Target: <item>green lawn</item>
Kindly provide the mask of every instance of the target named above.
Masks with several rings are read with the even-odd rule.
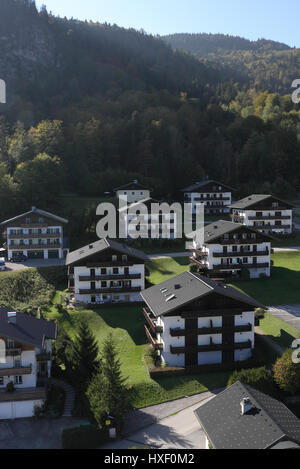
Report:
[[[149,282],[153,284],[157,284],[167,280],[172,277],[182,273],[188,270],[190,265],[188,257],[182,257],[178,258],[160,258],[152,260],[151,262],[147,264],[148,269],[151,275],[148,278]]]
[[[281,346],[285,348],[290,347],[294,339],[300,339],[300,331],[292,326],[266,312],[265,318],[260,321],[260,328],[268,335],[277,343]]]
[[[272,269],[271,278],[265,279],[257,279],[245,281],[232,282],[232,285],[266,305],[295,304],[300,303],[300,252],[281,252],[273,255],[274,266]]]
[[[52,305],[45,314],[48,319],[56,320],[63,325],[70,335],[74,338],[80,322],[84,317],[95,335],[101,347],[106,336],[112,331],[119,350],[123,373],[131,387],[132,402],[135,407],[143,407],[190,395],[225,386],[231,373],[216,373],[188,376],[160,378],[156,380],[151,380],[144,362],[144,358],[149,349],[143,329],[144,321],[140,307],[125,307],[117,306],[113,308],[104,307],[96,310],[84,309],[59,314],[55,305],[60,299],[64,292],[57,292]]]

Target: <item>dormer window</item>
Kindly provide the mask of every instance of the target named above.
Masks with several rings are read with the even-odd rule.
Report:
[[[45,218],[38,218],[38,223],[43,224],[45,220],[43,219]]]
[[[115,262],[117,262],[118,258],[118,256],[117,255],[113,255],[112,257],[112,261]]]
[[[125,262],[127,262],[128,258],[127,255],[123,255],[122,257],[122,261]]]

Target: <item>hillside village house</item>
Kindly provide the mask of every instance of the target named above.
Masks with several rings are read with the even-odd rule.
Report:
[[[263,195],[255,194],[234,203],[230,207],[232,215],[231,215],[233,222],[238,222],[267,234],[280,235],[287,235],[292,234],[293,228],[293,205],[287,202],[281,200],[271,195]]]
[[[68,266],[69,288],[69,298],[79,303],[94,304],[117,303],[121,302],[128,303],[141,301],[141,292],[145,287],[145,263],[148,259],[146,255],[140,251],[108,239],[101,239],[76,251],[69,253],[66,260],[66,265]]]
[[[115,189],[114,190],[118,199],[122,196],[126,196],[127,198],[127,203],[129,204],[134,203],[139,201],[150,197],[150,190],[143,185],[138,182],[138,180],[135,180],[132,182],[122,186]]]
[[[264,307],[260,303],[240,292],[223,284],[190,272],[186,272],[142,292],[142,296],[146,304],[143,313],[146,320],[145,331],[148,339],[163,362],[170,366],[191,368],[203,365],[226,365],[250,359],[254,348],[255,308]]]
[[[189,260],[197,266],[200,272],[218,277],[235,275],[240,277],[245,270],[249,271],[250,278],[269,277],[271,272],[271,237],[254,229],[244,225],[227,221],[221,220],[208,225],[204,229],[204,245],[198,245],[195,239],[193,243],[192,255]]]
[[[41,406],[45,402],[46,396],[44,388],[37,388],[40,381],[50,378],[51,372],[52,341],[56,339],[57,335],[57,328],[56,324],[35,318],[28,315],[16,312],[12,312],[6,308],[0,307],[0,419],[10,419],[30,417],[34,416],[34,410],[35,406]],[[13,382],[15,389],[14,393],[10,393],[6,391],[6,387],[9,382]]]
[[[176,214],[174,211],[167,214],[162,214],[161,212],[153,210],[152,204],[163,204],[159,201],[151,198],[147,198],[118,210],[124,224],[125,232],[124,234],[126,238],[133,238],[138,229],[141,237],[152,239],[177,239],[177,221]],[[148,214],[144,215],[139,209],[142,203],[147,208]],[[142,222],[135,226],[137,223],[137,217],[135,214],[142,218]],[[129,214],[128,210],[132,210]]]
[[[300,449],[300,421],[283,403],[260,391],[239,381],[234,384],[198,408],[194,412],[206,436],[206,448],[223,449],[246,449],[250,450],[267,449]]]
[[[191,203],[192,213],[196,214],[196,204],[204,204],[205,210],[205,214],[210,215],[219,215],[230,212],[229,206],[231,205],[232,199],[232,193],[235,189],[213,180],[206,180],[194,184],[181,190],[184,194],[184,203]]]
[[[69,221],[51,213],[32,207],[33,208],[29,211],[13,218],[2,222],[0,225],[4,231],[7,246],[8,258],[13,258],[21,254],[26,256],[30,259],[63,259],[68,251],[64,246],[64,227]]]

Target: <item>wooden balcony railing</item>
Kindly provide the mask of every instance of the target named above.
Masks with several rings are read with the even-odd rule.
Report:
[[[82,295],[86,294],[90,294],[94,295],[97,294],[116,293],[130,293],[139,292],[141,291],[141,287],[126,287],[116,288],[110,287],[112,288],[92,289],[80,289],[78,293]]]
[[[105,275],[94,275],[96,276],[85,275],[79,276],[79,281],[83,282],[88,281],[98,281],[117,280],[122,280],[141,279],[143,275],[139,274],[121,274],[123,275],[117,274],[107,274]]]
[[[260,263],[244,264],[240,263],[242,264],[232,264],[226,265],[228,264],[221,265],[223,264],[213,265],[213,270],[218,271],[225,270],[223,271],[240,270],[244,268],[250,269],[265,268],[269,268],[271,264],[267,263]]]
[[[145,320],[146,318],[147,323],[151,330],[154,334],[163,332],[163,327],[156,324],[155,319],[151,317],[151,313],[145,308],[143,308],[143,313]]]
[[[191,335],[203,335],[224,334],[231,333],[248,332],[252,332],[252,326],[249,322],[249,324],[245,325],[229,327],[214,327],[200,328],[193,330],[178,329],[170,328],[170,335],[173,337],[179,337]]]
[[[222,351],[231,350],[240,350],[252,348],[252,343],[251,341],[248,341],[244,342],[228,344],[215,344],[201,345],[196,347],[197,351],[200,352]],[[181,354],[186,352],[189,350],[194,349],[194,347],[185,346],[181,347],[176,347],[170,346],[170,350],[172,354]]]
[[[213,257],[218,258],[222,258],[241,257],[252,257],[269,256],[271,252],[267,249],[268,250],[256,251],[246,251],[230,252],[224,253],[226,252],[217,252],[213,253]]]
[[[147,338],[150,343],[154,348],[156,350],[163,350],[163,344],[158,342],[152,335],[150,331],[146,325],[145,324],[144,328]]]
[[[0,370],[0,376],[5,376],[24,375],[28,375],[32,373],[32,365],[28,365],[30,366],[22,367],[1,367]]]

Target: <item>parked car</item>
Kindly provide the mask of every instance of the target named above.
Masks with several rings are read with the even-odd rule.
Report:
[[[9,259],[9,262],[14,263],[19,263],[26,262],[28,258],[26,258],[28,257],[22,254],[20,254],[17,256]]]
[[[4,258],[0,258],[0,271],[5,271],[6,269],[5,260]]]

